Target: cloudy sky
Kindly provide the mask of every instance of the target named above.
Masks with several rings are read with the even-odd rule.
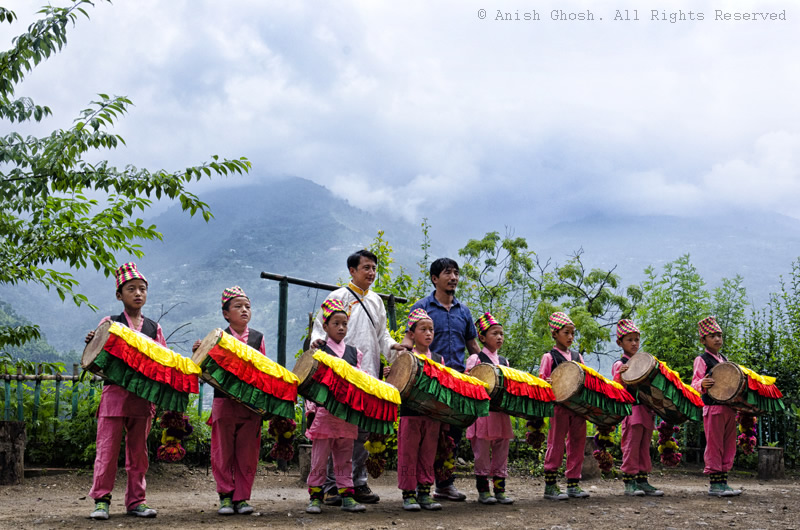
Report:
[[[249,177],[203,183],[198,190],[290,174],[311,179],[365,209],[390,212],[416,223],[423,215],[451,227],[491,215],[500,225],[552,221],[572,211],[691,215],[701,210],[775,211],[800,218],[800,68],[800,4],[786,0],[736,2],[738,12],[780,13],[787,20],[719,21],[715,10],[734,3],[721,1],[437,0],[306,2],[295,1],[118,0],[114,5],[98,3],[71,33],[66,49],[35,70],[17,91],[53,108],[56,114],[40,131],[66,126],[97,92],[130,96],[136,105],[116,129],[129,146],[110,155],[114,162],[175,169],[207,159],[212,154],[249,157],[255,167]],[[17,12],[21,22],[0,27],[3,46],[32,20],[35,0],[0,1]],[[553,9],[590,16],[595,20],[551,21]],[[616,10],[626,11],[640,20],[614,21]],[[522,19],[500,22],[498,12]],[[524,21],[526,13],[541,20]]]

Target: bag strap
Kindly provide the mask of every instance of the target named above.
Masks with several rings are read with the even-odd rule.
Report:
[[[374,321],[371,315],[366,306],[356,293],[347,285],[347,290],[354,296],[356,300],[361,306],[365,312],[372,325],[374,329],[377,329]]]

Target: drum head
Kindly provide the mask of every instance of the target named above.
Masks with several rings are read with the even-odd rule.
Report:
[[[584,381],[584,373],[581,367],[573,361],[561,363],[551,374],[552,387],[555,397],[556,402],[563,402],[568,400],[579,391]]]
[[[498,369],[493,364],[480,363],[473,367],[467,374],[478,379],[488,384],[487,392],[491,398],[492,397],[496,388],[497,388],[499,382],[499,378],[497,374]]]
[[[624,383],[630,385],[635,385],[643,381],[648,380],[653,369],[656,368],[657,362],[653,356],[644,352],[639,352],[632,356],[627,363],[628,370],[621,374],[621,378]]]
[[[319,363],[313,358],[314,353],[318,350],[310,349],[305,351],[296,362],[292,371],[298,378],[301,384],[311,377],[316,370]]]
[[[717,364],[712,370],[711,376],[714,380],[714,385],[708,388],[707,392],[710,397],[716,401],[723,402],[727,402],[736,398],[743,385],[745,376],[736,364],[727,362]]]
[[[90,342],[86,345],[81,358],[81,365],[83,369],[88,370],[94,361],[103,349],[110,336],[109,329],[113,323],[111,320],[101,323],[96,330],[94,336]],[[98,370],[96,366],[94,370]]]
[[[390,372],[386,378],[386,382],[397,388],[402,398],[407,398],[416,378],[418,367],[418,359],[411,353],[404,352],[399,354],[397,358],[391,366]]]
[[[199,366],[206,358],[209,352],[218,342],[223,332],[223,330],[217,327],[203,338],[199,346],[192,356],[192,361]]]

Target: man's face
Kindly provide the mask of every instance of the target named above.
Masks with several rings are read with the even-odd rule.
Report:
[[[447,268],[441,272],[439,276],[432,276],[431,278],[434,285],[437,290],[442,290],[450,294],[455,294],[459,280],[459,271],[454,268]]]
[[[369,289],[375,279],[377,266],[376,263],[367,257],[361,256],[358,267],[354,268],[353,267],[349,268],[353,283],[363,290]]]

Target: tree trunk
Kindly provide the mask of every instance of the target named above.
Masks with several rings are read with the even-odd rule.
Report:
[[[24,476],[24,457],[26,442],[25,422],[9,421],[0,421],[0,485],[16,485],[22,483]]]
[[[780,479],[784,478],[784,449],[780,447],[759,446],[758,449],[758,480]]]
[[[581,471],[582,479],[591,479],[600,478],[602,475],[598,462],[593,456],[594,446],[594,441],[592,436],[587,436],[584,452],[584,459]]]
[[[302,482],[306,481],[310,472],[311,460],[311,444],[298,444],[298,454],[300,473],[300,477]]]

